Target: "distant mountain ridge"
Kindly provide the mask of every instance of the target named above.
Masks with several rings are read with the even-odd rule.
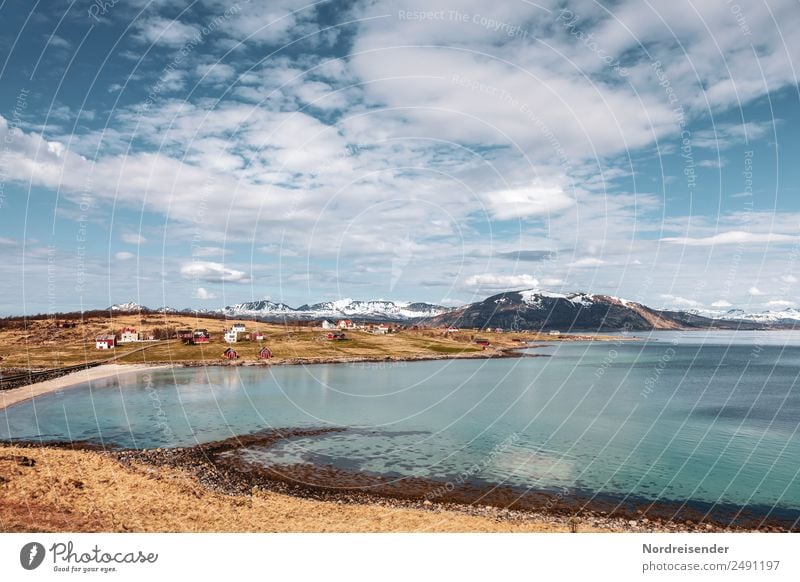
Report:
[[[294,308],[284,303],[267,300],[240,303],[213,310],[177,309],[166,307],[153,310],[132,301],[113,305],[107,309],[116,312],[138,312],[197,313],[216,314],[231,317],[250,317],[279,320],[307,320],[353,318],[370,320],[409,321],[433,317],[447,312],[450,308],[422,302],[404,302],[383,300],[361,301],[349,299],[343,299],[335,301],[323,302]]]
[[[704,328],[737,329],[788,328],[800,327],[800,309],[749,313],[739,310],[720,312],[658,310],[640,303],[609,295],[580,292],[556,293],[538,289],[527,289],[496,294],[479,301],[455,308],[450,308],[429,303],[380,300],[361,301],[348,298],[303,305],[297,308],[267,299],[236,304],[213,310],[175,309],[167,307],[151,310],[132,301],[110,306],[108,310],[118,312],[148,312],[204,314],[222,317],[254,318],[266,321],[310,321],[347,319],[412,323],[431,327],[444,326],[530,330],[591,331],[700,329]]]

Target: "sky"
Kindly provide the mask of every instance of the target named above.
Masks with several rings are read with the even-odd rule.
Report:
[[[0,0],[0,315],[15,315],[102,308],[115,303],[210,309],[260,299],[300,304],[344,298],[422,301],[455,307],[502,291],[530,288],[610,294],[662,308],[774,310],[798,307],[800,236],[800,88],[800,8],[795,0],[543,1],[408,0],[298,1]]]

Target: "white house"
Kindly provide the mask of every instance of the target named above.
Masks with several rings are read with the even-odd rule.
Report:
[[[342,319],[337,322],[337,325],[339,329],[355,329],[356,325],[350,320],[348,319]]]
[[[246,333],[246,326],[243,324],[233,324],[231,328],[227,330],[224,335],[224,341],[228,343],[235,343],[238,341],[240,333]]]
[[[107,349],[111,349],[115,347],[116,339],[116,335],[105,335],[96,337],[96,349],[100,349],[103,350]]]
[[[550,336],[557,336],[561,335],[561,332],[557,330],[553,330],[549,331],[549,333]]]
[[[118,343],[128,343],[135,342],[139,341],[139,335],[134,328],[123,328],[120,332]]]
[[[336,329],[337,325],[334,323],[327,320],[324,320],[321,325],[323,329],[327,329],[325,330],[332,329]]]

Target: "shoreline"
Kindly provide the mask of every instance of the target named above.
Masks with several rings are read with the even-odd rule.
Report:
[[[278,465],[264,466],[245,461],[242,454],[243,449],[269,447],[293,438],[313,437],[349,430],[344,428],[320,428],[315,429],[275,429],[187,447],[144,449],[111,449],[89,442],[0,442],[0,447],[14,447],[21,451],[37,449],[43,451],[68,450],[110,459],[126,470],[138,470],[143,467],[159,481],[163,475],[180,473],[208,493],[247,499],[276,495],[338,507],[359,507],[368,510],[387,508],[424,512],[433,518],[444,513],[489,519],[510,526],[534,523],[567,531],[571,530],[637,533],[705,533],[782,532],[797,531],[797,521],[793,528],[777,517],[766,520],[754,514],[734,521],[725,518],[738,511],[735,507],[720,507],[710,517],[703,508],[675,502],[629,501],[563,492],[514,489],[495,484],[468,485],[449,488],[444,481],[414,477],[390,478],[308,464],[289,466]]]
[[[84,369],[51,379],[15,388],[0,391],[0,412],[14,405],[54,392],[74,387],[83,383],[117,376],[134,372],[168,368],[172,366],[165,364],[120,364],[112,363]]]
[[[493,359],[539,357],[549,357],[543,354],[524,354],[519,351],[543,346],[538,345],[498,349],[488,352],[470,352],[462,354],[438,354],[402,357],[398,356],[337,357],[333,358],[293,358],[274,361],[245,361],[237,362],[215,361],[208,362],[204,361],[157,362],[145,364],[133,363],[110,363],[84,369],[51,379],[0,391],[0,411],[25,401],[54,392],[70,388],[83,383],[117,376],[129,373],[171,368],[224,367],[236,368],[241,367],[296,366],[331,364],[395,364],[405,362],[471,359]]]

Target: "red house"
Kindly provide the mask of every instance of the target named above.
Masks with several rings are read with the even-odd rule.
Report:
[[[264,346],[259,352],[259,358],[262,359],[269,359],[272,357],[272,353],[270,349],[268,347]]]
[[[193,339],[193,331],[190,329],[177,329],[176,332],[176,338],[183,340],[189,340]]]
[[[210,339],[210,335],[207,329],[195,329],[193,333],[193,339],[195,344],[200,343],[209,343]]]
[[[237,353],[234,349],[229,347],[223,353],[222,357],[226,359],[238,359],[239,357]]]
[[[345,335],[342,331],[339,331],[335,332],[329,332],[326,336],[328,340],[343,340],[345,339]]]
[[[355,325],[351,320],[347,319],[342,319],[337,322],[337,327],[340,329],[354,329]]]

